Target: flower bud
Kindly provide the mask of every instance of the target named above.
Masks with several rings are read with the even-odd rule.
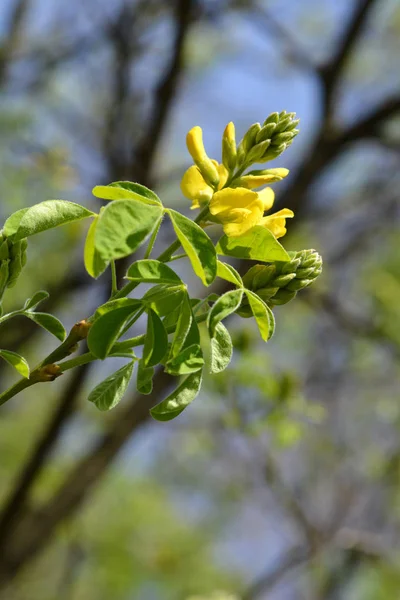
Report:
[[[237,184],[248,189],[252,189],[256,188],[272,183],[280,181],[289,174],[289,170],[284,168],[275,168],[277,169],[261,170],[253,171],[243,176],[237,180]]]
[[[267,139],[271,139],[271,138],[274,133],[276,127],[276,123],[270,123],[267,125],[263,126],[261,130],[258,133],[256,137],[256,142],[258,143]]]
[[[246,162],[249,164],[255,163],[260,161],[263,156],[268,149],[270,145],[270,140],[266,140],[254,146],[248,153],[246,157]]]
[[[218,186],[219,180],[219,175],[215,166],[211,160],[207,155],[204,146],[202,136],[202,129],[198,126],[194,126],[188,133],[186,137],[186,143],[189,152],[204,178],[207,183],[214,187]]]
[[[229,170],[233,170],[235,168],[237,160],[237,154],[235,134],[235,127],[232,121],[226,127],[222,139],[222,162],[225,167]]]
[[[245,287],[255,292],[265,302],[271,306],[281,304],[285,304],[294,298],[297,292],[312,284],[315,279],[322,272],[322,259],[318,253],[314,250],[304,250],[304,251],[293,253],[290,261],[283,263],[278,262],[272,264],[254,265],[243,278],[243,282]],[[243,310],[247,305],[247,299],[243,300]]]
[[[275,112],[273,113],[272,113],[266,118],[264,122],[264,126],[269,124],[272,123],[277,124],[279,121],[279,113]]]

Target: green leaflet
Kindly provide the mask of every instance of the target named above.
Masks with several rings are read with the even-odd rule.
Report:
[[[25,358],[14,352],[7,350],[0,350],[0,356],[7,362],[16,369],[19,374],[28,379],[30,374],[29,366]]]
[[[154,366],[160,363],[166,354],[168,347],[168,336],[160,318],[155,311],[149,309],[148,316],[146,337],[143,349],[143,362],[145,367],[149,367]]]
[[[119,308],[131,307],[133,313],[135,308],[137,309],[142,306],[142,301],[138,299],[124,298],[117,299],[111,300],[102,305],[99,306],[95,312],[94,317],[96,319],[105,314],[111,311],[115,310]]]
[[[173,284],[181,284],[182,282],[178,275],[167,265],[157,260],[147,259],[137,261],[130,266],[125,278],[139,283],[143,282],[146,283]]]
[[[62,342],[66,336],[66,332],[61,322],[54,316],[50,314],[46,313],[36,312],[32,312],[28,310],[22,314],[27,317],[33,321],[38,325],[46,330],[53,335]]]
[[[108,261],[103,260],[95,246],[95,235],[99,217],[96,215],[89,228],[86,238],[84,249],[84,263],[86,270],[91,277],[96,278],[100,276],[104,272],[108,265]]]
[[[141,302],[137,300],[126,298],[122,298],[108,303],[99,308],[95,313],[96,319],[90,328],[87,340],[89,349],[97,358],[104,359],[108,356],[112,347],[122,333],[124,326],[133,313],[137,311],[141,306]]]
[[[275,320],[271,309],[266,305],[262,299],[253,292],[245,288],[245,292],[247,296],[251,310],[258,326],[261,336],[264,341],[268,341],[273,335],[275,327]]]
[[[138,364],[137,378],[136,385],[138,392],[147,395],[152,392],[153,386],[154,367],[146,367],[141,359]]]
[[[201,227],[186,217],[169,208],[167,212],[170,218],[176,234],[184,250],[188,256],[195,273],[201,280],[206,287],[214,281],[217,271],[216,252],[213,243]]]
[[[155,311],[159,316],[163,316],[167,315],[173,311],[181,304],[183,296],[186,292],[183,285],[174,285],[174,286],[162,284],[155,286],[147,292],[143,297],[143,301],[146,307]]]
[[[111,183],[105,186],[95,186],[92,191],[93,195],[99,198],[107,200],[121,200],[132,199],[151,204],[161,204],[159,197],[150,189],[140,184],[127,181],[120,181]]]
[[[217,260],[217,276],[229,282],[230,282],[239,287],[243,287],[243,282],[241,277],[239,273],[230,265]]]
[[[203,353],[199,344],[191,344],[193,345],[185,346],[184,348],[179,354],[167,362],[166,365],[165,371],[172,375],[178,376],[179,375],[185,375],[199,371],[204,365]]]
[[[45,300],[49,297],[49,293],[47,291],[41,290],[37,292],[36,291],[32,297],[27,299],[24,305],[24,310],[31,310],[37,307],[41,302]]]
[[[233,290],[226,293],[219,298],[210,311],[207,322],[210,335],[211,338],[214,337],[216,325],[225,318],[236,311],[239,307],[242,300],[243,292],[242,288],[241,289]]]
[[[93,389],[88,398],[89,401],[95,404],[98,409],[102,411],[106,411],[112,409],[120,402],[127,388],[133,372],[134,365],[134,361],[132,361],[108,377]]]
[[[214,337],[211,338],[211,358],[210,373],[218,373],[224,371],[230,363],[233,352],[233,347],[231,338],[229,333],[225,326],[220,322],[216,325]]]
[[[100,256],[105,261],[116,259],[132,254],[145,241],[146,237],[150,234],[162,215],[163,209],[158,203],[148,204],[138,200],[130,199],[111,203],[106,206],[99,216],[94,236],[94,245]]]
[[[177,322],[174,336],[172,341],[170,353],[170,358],[174,358],[178,355],[182,348],[192,323],[193,317],[192,309],[190,303],[187,293],[185,293],[179,308],[179,314]]]
[[[155,407],[151,409],[150,413],[153,418],[160,421],[168,421],[173,419],[179,415],[194,399],[198,394],[201,387],[202,377],[202,371],[198,371],[190,375],[163,401]]]
[[[285,262],[290,261],[290,257],[286,251],[269,230],[261,226],[255,226],[245,234],[239,237],[232,237],[222,236],[218,243],[216,248],[217,254],[245,259],[260,260],[264,262],[282,261]]]
[[[28,208],[21,209],[15,213],[5,222],[3,231],[6,236],[11,238],[13,242],[32,236],[46,230],[51,229],[70,222],[76,221],[95,216],[94,213],[75,203],[62,200],[48,200]]]

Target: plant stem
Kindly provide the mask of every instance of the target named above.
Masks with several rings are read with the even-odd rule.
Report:
[[[7,389],[7,390],[0,394],[0,406],[4,404],[9,400],[20,392],[29,387],[37,383],[36,381],[24,378],[19,380],[19,381]]]
[[[161,225],[162,219],[162,217],[161,217],[155,227],[152,234],[147,248],[144,256],[144,260],[149,258],[153,248]]]
[[[62,373],[74,368],[99,359],[90,352],[88,352],[84,354],[63,362],[58,365]],[[110,351],[110,353],[117,352],[123,352],[142,345],[145,343],[146,338],[146,334],[142,334],[140,335],[120,342],[116,342]],[[207,312],[194,318],[198,324],[204,322],[208,316],[208,312]],[[166,328],[168,334],[175,332],[176,324]]]
[[[71,354],[76,344],[87,336],[87,326],[92,317],[75,325],[63,343],[46,357],[42,361],[32,372],[30,379],[22,379],[12,386],[0,394],[0,406],[16,395],[21,391],[41,381],[32,376],[40,371],[44,366],[56,363]],[[138,283],[132,281],[128,283],[118,291],[116,281],[115,261],[111,261],[112,283],[112,298],[115,299],[126,297],[131,291],[137,287]],[[60,373],[70,369],[98,359],[89,352],[60,364]],[[143,344],[147,334],[145,334],[114,344],[115,351],[124,351]],[[175,240],[157,259],[161,262],[168,262],[171,258],[173,254],[181,245],[179,240]],[[209,212],[207,205],[198,215],[194,222],[199,223],[206,219]],[[195,318],[198,323],[205,321],[207,317],[207,312]],[[167,328],[167,333],[171,333],[175,330],[175,326]]]
[[[118,291],[117,276],[116,269],[115,260],[111,260],[110,264],[111,268],[111,298],[113,298]]]
[[[169,262],[173,254],[181,245],[179,240],[175,240],[168,248],[157,257],[157,260],[161,262]],[[139,283],[131,281],[124,286],[114,295],[113,299],[125,297],[139,285]],[[206,218],[209,213],[208,205],[198,214],[195,220],[197,224],[206,219]]]

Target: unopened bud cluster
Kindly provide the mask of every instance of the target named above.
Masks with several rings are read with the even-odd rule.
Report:
[[[264,302],[270,306],[286,304],[296,296],[297,292],[312,284],[322,271],[322,258],[314,249],[309,249],[293,253],[290,261],[285,263],[259,264],[252,267],[243,278],[245,287],[255,292]],[[252,313],[245,299],[238,312],[242,316],[251,316]]]
[[[237,166],[240,167],[244,165],[248,166],[254,163],[263,163],[274,159],[284,152],[287,147],[290,146],[294,138],[300,132],[296,128],[299,123],[299,119],[295,119],[295,113],[283,111],[279,113],[271,113],[264,122],[263,125],[256,123],[251,126],[244,136],[237,149]]]
[[[6,288],[9,288],[14,286],[26,262],[27,239],[25,238],[14,243],[0,232],[0,300],[3,295]]]

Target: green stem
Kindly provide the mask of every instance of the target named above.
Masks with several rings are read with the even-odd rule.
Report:
[[[58,365],[60,368],[60,372],[65,372],[71,369],[99,359],[90,352],[87,353],[63,362]],[[144,344],[146,338],[146,334],[142,334],[140,335],[121,342],[116,342],[110,352],[123,352]],[[198,324],[204,322],[208,316],[208,312],[196,317],[196,321]],[[172,325],[166,329],[168,334],[172,333],[176,330],[176,325]]]
[[[111,268],[111,299],[115,296],[118,291],[117,277],[115,260],[111,260],[110,264]]]
[[[169,261],[170,262],[171,262],[182,259],[187,257],[186,253],[182,253],[182,254],[172,256]]]
[[[157,260],[161,262],[169,262],[173,254],[181,245],[180,240],[175,240],[168,248],[157,257]],[[139,285],[139,283],[130,281],[117,292],[113,298],[114,299],[125,297]],[[208,206],[206,206],[198,215],[195,220],[197,224],[206,219],[209,212]]]
[[[152,234],[147,248],[144,256],[144,260],[149,258],[152,251],[161,225],[162,219],[162,217],[161,217],[155,227]]]
[[[31,376],[40,371],[44,366],[56,363],[71,354],[76,344],[85,337],[77,324],[72,329],[65,341],[57,348],[52,352],[32,371],[30,379],[22,379],[18,382],[0,394],[0,406],[16,395],[21,391],[40,381],[41,380]],[[97,359],[89,352],[60,364],[60,373],[77,366],[82,365]],[[134,289],[137,287],[138,283],[131,281],[118,291],[116,290],[115,267],[114,261],[111,261],[112,277],[112,288],[115,292],[113,299],[125,297]],[[143,344],[147,334],[145,334],[114,344],[115,351],[123,351]],[[168,262],[171,258],[173,254],[181,245],[179,240],[175,240],[157,259],[161,262]],[[199,223],[206,219],[209,212],[207,205],[198,215],[194,222]],[[205,321],[207,317],[207,313],[195,318],[198,323]],[[171,333],[175,330],[175,326],[167,328],[167,332]],[[84,323],[90,322],[91,318],[88,318]]]
[[[36,381],[24,378],[20,380],[16,383],[7,389],[7,390],[0,394],[0,406],[4,404],[9,400],[25,389],[37,383]]]

